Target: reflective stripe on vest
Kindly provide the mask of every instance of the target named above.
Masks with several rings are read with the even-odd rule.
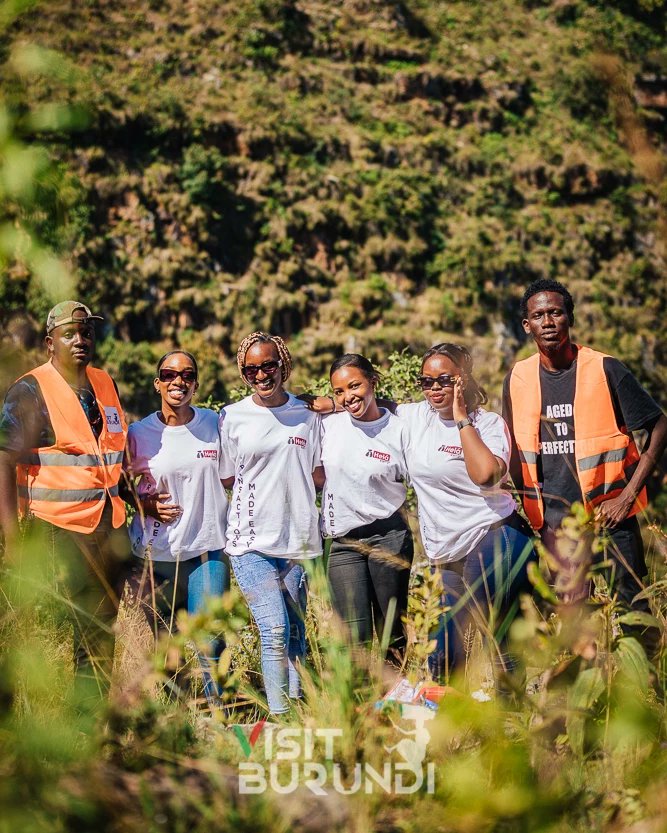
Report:
[[[85,454],[77,455],[62,453],[36,452],[32,452],[21,457],[21,462],[30,466],[78,466],[85,467],[98,465],[100,458],[100,454],[92,455]],[[120,451],[118,452],[112,452],[101,455],[105,465],[114,465],[123,462],[124,453]]]
[[[17,466],[17,484],[20,510],[23,515],[31,514],[59,527],[78,532],[91,533],[99,523],[107,498],[111,499],[113,527],[119,527],[125,520],[125,507],[118,494],[127,429],[123,413],[113,382],[108,374],[96,368],[87,368],[86,372],[103,419],[101,435],[96,439],[78,398],[73,390],[51,363],[47,363],[28,373],[38,381],[49,414],[55,437],[54,445],[32,449],[24,455]]]
[[[578,467],[580,471],[586,471],[594,468],[607,462],[618,462],[624,460],[628,449],[616,449],[586,457],[578,460]]]
[[[605,355],[585,347],[579,347],[578,351],[573,410],[575,441],[575,464],[585,506],[589,509],[599,503],[619,494],[627,484],[635,470],[640,456],[632,436],[618,428],[612,400],[603,367]],[[510,376],[510,395],[512,406],[514,436],[521,465],[524,490],[520,492],[525,511],[534,529],[539,531],[544,523],[544,510],[537,465],[540,446],[541,391],[539,353],[516,364]],[[640,511],[647,506],[646,490],[642,489],[632,506],[629,517]]]
[[[48,489],[33,486],[29,489],[23,486],[18,487],[18,493],[20,497],[29,498],[33,500],[74,503],[82,504],[91,501],[97,502],[105,498],[106,490],[112,496],[118,495],[119,489],[117,485],[111,487],[107,490]]]

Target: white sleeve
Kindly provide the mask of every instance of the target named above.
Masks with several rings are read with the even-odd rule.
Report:
[[[226,413],[223,409],[220,413],[218,421],[218,430],[220,438],[219,478],[223,479],[235,476],[236,471],[235,462],[235,447],[227,429]]]
[[[407,403],[402,403],[397,406],[395,415],[399,417],[403,421],[410,424],[418,420],[422,410],[423,402],[411,402]]]
[[[404,427],[405,440],[404,440],[406,448],[410,438],[419,418],[421,412],[420,405],[423,403],[404,403],[398,405],[396,411],[396,415],[400,420]],[[418,427],[417,433],[423,429],[423,425],[420,430]]]
[[[401,466],[403,478],[409,483],[409,474],[407,462],[408,454],[409,436],[408,425],[401,425]]]

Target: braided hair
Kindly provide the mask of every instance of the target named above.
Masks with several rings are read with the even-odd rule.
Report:
[[[435,355],[442,355],[448,358],[455,364],[462,369],[466,376],[466,383],[464,393],[464,398],[468,412],[471,413],[488,402],[488,397],[484,389],[477,383],[472,374],[473,366],[473,360],[469,351],[465,346],[446,342],[435,345],[422,356],[422,372],[426,360]]]
[[[243,380],[246,381],[242,370],[245,363],[245,358],[250,347],[257,343],[270,343],[274,345],[277,351],[282,364],[281,369],[281,378],[284,383],[289,377],[292,370],[292,357],[283,339],[279,336],[272,335],[261,331],[257,331],[250,334],[243,339],[237,350],[237,364],[239,372]]]

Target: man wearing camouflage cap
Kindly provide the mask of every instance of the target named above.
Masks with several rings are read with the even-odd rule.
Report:
[[[118,493],[127,428],[115,383],[105,371],[90,366],[95,346],[94,320],[103,320],[78,301],[63,301],[48,313],[45,338],[49,360],[20,378],[8,390],[0,418],[0,518],[9,560],[18,547],[18,516],[26,520],[28,529],[57,561],[55,570],[63,579],[58,588],[67,597],[74,626],[76,663],[93,669],[98,682],[107,682],[112,649],[111,628],[118,604],[118,594],[128,550],[124,503]]]

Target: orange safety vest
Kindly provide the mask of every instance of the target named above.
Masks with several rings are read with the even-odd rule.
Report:
[[[608,499],[618,496],[636,469],[640,456],[632,436],[626,430],[618,428],[612,401],[603,366],[604,354],[586,347],[578,347],[573,418],[575,429],[575,457],[576,469],[585,507],[590,508]],[[538,456],[540,452],[540,421],[542,404],[541,395],[539,353],[518,362],[511,372],[510,383],[514,438],[522,468],[523,486],[521,497],[525,512],[534,530],[539,531],[545,522],[542,495],[543,484],[538,481]],[[647,506],[647,495],[644,487],[636,498],[628,516],[635,515]]]
[[[125,506],[118,494],[127,430],[126,422],[112,379],[104,370],[88,367],[86,371],[103,419],[102,432],[97,440],[75,392],[50,361],[25,374],[37,378],[49,415],[55,436],[54,446],[33,448],[22,456],[17,466],[17,482],[20,514],[23,518],[30,514],[61,528],[79,533],[92,533],[98,526],[108,494],[112,503],[112,523],[115,528],[125,523]]]

